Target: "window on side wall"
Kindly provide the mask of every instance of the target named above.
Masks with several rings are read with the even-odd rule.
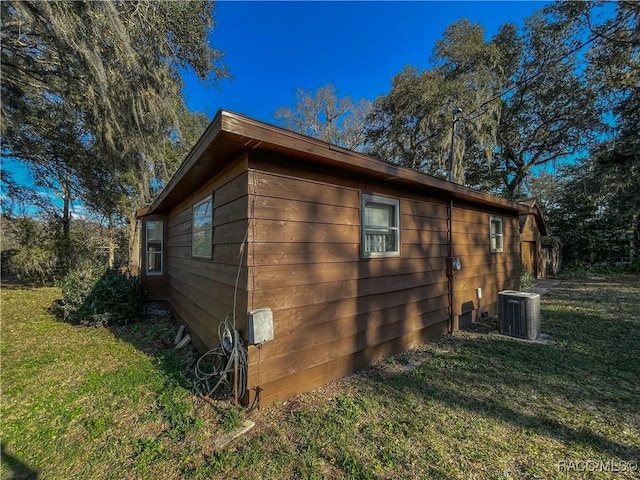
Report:
[[[368,258],[375,257],[400,256],[400,247],[399,200],[391,198],[364,194],[362,200],[362,247],[363,257]]]
[[[212,196],[210,195],[194,205],[192,211],[192,256],[199,258],[212,258],[212,233],[213,229],[212,200]]]
[[[147,221],[145,234],[146,240],[146,273],[149,275],[161,275],[163,271],[163,221]]]
[[[503,222],[502,218],[498,217],[491,217],[490,222],[490,248],[492,253],[503,252]]]

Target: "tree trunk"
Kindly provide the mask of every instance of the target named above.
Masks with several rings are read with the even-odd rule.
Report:
[[[113,217],[110,215],[108,219],[108,253],[107,266],[110,270],[114,268],[115,254],[114,228],[113,225]]]
[[[135,210],[128,217],[128,259],[129,257],[128,266],[129,273],[135,275],[139,275],[140,265],[140,223],[137,218]]]
[[[61,221],[62,227],[62,236],[59,240],[57,249],[59,257],[58,262],[59,274],[66,275],[75,263],[72,258],[70,231],[71,213],[71,181],[69,171],[67,170],[60,182],[62,191],[63,209]]]
[[[138,209],[150,205],[151,201],[149,174],[147,170],[138,171],[137,182],[138,196],[134,200],[130,206],[127,222],[128,222],[128,258],[129,256],[128,268],[129,272],[134,275],[139,275],[141,264],[140,245],[141,223],[137,217],[137,213]]]
[[[71,215],[70,210],[71,196],[71,192],[68,184],[63,187],[63,215],[62,219],[63,235],[64,240],[68,242],[70,235],[70,225]]]
[[[514,177],[507,185],[507,198],[511,200],[517,198],[517,193],[521,187],[521,185],[525,178],[528,171],[528,169],[523,169],[519,168]]]

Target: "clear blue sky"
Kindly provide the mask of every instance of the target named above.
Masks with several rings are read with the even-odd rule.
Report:
[[[353,100],[364,98],[371,100],[390,91],[392,78],[407,65],[426,68],[433,48],[448,25],[462,18],[484,25],[487,38],[493,36],[502,24],[509,22],[520,24],[528,16],[549,2],[332,2],[266,2],[222,1],[217,3],[215,14],[216,26],[211,36],[212,46],[225,52],[225,62],[234,78],[220,83],[220,90],[202,87],[193,75],[185,75],[185,94],[189,108],[206,114],[211,118],[221,107],[274,124],[273,112],[280,106],[294,106],[296,88],[312,91],[327,83],[334,83],[340,96],[350,95]]]

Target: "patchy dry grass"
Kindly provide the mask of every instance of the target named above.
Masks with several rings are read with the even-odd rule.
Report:
[[[55,321],[44,309],[57,294],[51,289],[4,291],[2,340],[3,442],[11,458],[4,458],[3,477],[18,462],[40,473],[40,478],[341,478],[402,479],[406,478],[469,479],[638,478],[638,471],[575,471],[579,469],[623,469],[626,462],[640,461],[640,276],[623,276],[591,281],[567,280],[542,299],[543,329],[555,342],[545,345],[523,342],[480,331],[463,332],[395,357],[364,372],[251,415],[257,428],[224,451],[210,451],[210,437],[230,413],[199,409],[177,367],[180,363],[172,351],[157,345],[162,327],[143,322],[122,332],[72,327]],[[575,470],[558,470],[559,462]]]

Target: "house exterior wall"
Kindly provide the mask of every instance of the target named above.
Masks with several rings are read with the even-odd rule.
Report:
[[[233,312],[234,289],[240,259],[238,255],[247,230],[247,184],[246,155],[234,162],[171,210],[168,216],[167,273],[167,298],[174,314],[180,322],[187,324],[192,334],[194,344],[202,353],[218,344],[218,324]],[[213,208],[213,246],[211,259],[192,258],[192,206],[212,194]],[[236,319],[239,330],[246,329],[247,295],[247,269],[245,257],[240,268],[240,275],[236,301]]]
[[[252,152],[249,162],[249,209],[250,213],[249,246],[248,309],[271,307],[274,318],[274,339],[259,348],[249,347],[249,388],[261,386],[263,404],[281,401],[367,366],[382,358],[447,332],[449,320],[449,283],[446,267],[448,254],[448,201],[415,189],[405,189],[325,171],[286,157],[265,156]],[[520,273],[518,219],[516,213],[488,212],[461,204],[453,208],[454,242],[453,256],[461,256],[463,267],[454,277],[454,326],[461,314],[477,314],[476,287],[483,288],[483,309],[495,311],[498,290],[516,288]],[[400,199],[401,255],[396,257],[363,258],[361,251],[361,198],[364,193]],[[492,214],[502,214],[505,229],[504,252],[491,254],[489,246],[489,220]]]
[[[236,305],[237,328],[246,339],[247,311],[267,307],[273,310],[274,338],[260,347],[248,346],[248,403],[260,386],[262,406],[281,401],[370,365],[376,361],[473,321],[481,310],[496,313],[497,292],[518,287],[520,272],[520,241],[517,213],[442,198],[424,188],[351,176],[339,170],[279,154],[253,150],[243,154],[164,215],[166,227],[165,270],[156,292],[165,296],[178,320],[188,325],[196,348],[203,352],[218,344],[218,325],[232,312],[240,249],[246,236],[247,244],[239,271]],[[362,196],[366,194],[399,199],[401,255],[393,257],[363,258],[361,247],[362,229]],[[213,250],[211,259],[192,258],[192,206],[211,194],[213,201]],[[490,252],[489,223],[492,216],[503,218],[504,246],[502,253]],[[452,285],[447,272],[447,257],[459,257],[463,268],[454,274]],[[476,288],[482,288],[482,300],[476,299]],[[453,304],[453,322],[450,327],[450,300]],[[452,246],[449,245],[449,222],[452,226]]]
[[[461,258],[462,269],[455,275],[455,314],[460,317],[460,325],[467,325],[476,319],[482,312],[497,313],[498,292],[505,290],[518,290],[521,270],[520,255],[520,240],[518,218],[515,214],[498,210],[482,209],[473,206],[458,203],[453,209],[453,230],[454,256]],[[503,218],[503,251],[492,253],[490,248],[489,223],[492,217]],[[476,288],[482,288],[482,298],[477,299]]]

